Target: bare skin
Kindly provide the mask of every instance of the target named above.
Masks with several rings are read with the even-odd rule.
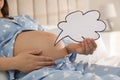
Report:
[[[45,56],[51,57],[55,59],[57,59],[65,57],[68,53],[75,52],[80,53],[78,54],[83,54],[87,55],[88,54],[92,54],[94,50],[95,50],[97,46],[93,39],[86,39],[82,42],[78,43],[72,43],[66,47],[65,46],[63,42],[62,41],[60,42],[55,46],[54,45],[55,39],[56,41],[57,36],[53,34],[48,32],[38,31],[29,31],[27,32],[23,32],[17,36],[14,47],[14,54],[15,56],[27,50],[37,49],[41,49],[42,51],[42,55]]]
[[[41,56],[42,53],[41,50],[30,50],[28,51],[22,52],[22,53],[16,56],[11,58],[7,57],[0,57],[0,71],[14,70],[18,70],[22,72],[30,72],[36,69],[41,69],[39,68],[47,67],[51,66],[55,64],[54,59],[50,58],[51,57]]]
[[[56,37],[54,34],[46,32],[40,31],[26,31],[28,32],[23,32],[17,36],[14,46],[14,54],[15,56],[18,55],[18,54],[23,52],[27,50],[37,49],[41,49],[42,51],[42,55],[45,56],[51,57],[55,59],[62,58],[66,56],[67,54],[66,48],[63,42],[58,43],[55,47],[54,44]]]
[[[14,66],[15,64],[15,69],[20,71],[23,72],[31,72],[33,70],[39,69],[45,67],[50,67],[54,65],[55,63],[54,59],[50,57],[43,56],[40,54],[42,54],[41,50],[31,51],[30,50],[28,51],[23,52],[17,56],[16,56],[12,59],[15,61]]]

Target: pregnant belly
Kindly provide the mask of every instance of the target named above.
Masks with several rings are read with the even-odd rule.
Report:
[[[61,58],[66,56],[67,54],[67,50],[66,52],[65,46],[63,42],[59,42],[55,47],[54,44],[54,43],[56,39],[56,36],[54,34],[46,32],[40,31],[25,31],[27,32],[23,32],[18,35],[15,41],[14,48],[14,56],[15,56],[25,51],[30,50],[38,49],[42,50],[42,55],[52,57],[55,59]]]

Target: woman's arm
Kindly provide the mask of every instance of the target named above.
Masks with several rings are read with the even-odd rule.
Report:
[[[13,58],[1,57],[0,58],[0,71],[12,70],[15,69],[15,64],[14,66],[15,63]]]
[[[53,59],[49,57],[41,56],[42,52],[40,50],[36,51],[35,50],[33,51],[34,50],[30,51],[23,52],[20,54],[12,58],[4,57],[0,57],[0,71],[14,70],[18,70],[24,72],[30,72],[30,71],[44,67],[53,66],[53,64],[55,64],[54,60]]]
[[[77,53],[86,55],[91,54],[94,52],[97,47],[97,45],[93,39],[92,39],[86,38],[88,39],[85,39],[81,42],[76,43],[72,43],[67,46],[66,47],[68,53],[70,53],[77,52]]]

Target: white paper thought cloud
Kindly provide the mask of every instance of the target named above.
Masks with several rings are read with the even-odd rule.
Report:
[[[62,21],[58,23],[58,27],[61,31],[56,40],[54,44],[55,45],[60,41],[66,37],[68,37],[72,39],[73,41],[78,42],[83,41],[84,38],[91,38],[95,39],[95,40],[99,38],[100,36],[98,32],[100,32],[104,31],[106,27],[105,23],[101,20],[98,18],[100,18],[100,14],[99,11],[95,10],[92,10],[85,13],[80,12],[82,11],[76,11],[71,13],[66,16],[65,21]]]

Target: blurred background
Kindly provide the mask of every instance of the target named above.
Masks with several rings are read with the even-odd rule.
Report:
[[[101,17],[105,20],[111,21],[109,22],[112,23],[112,26],[111,26],[113,30],[120,30],[120,29],[119,25],[120,26],[119,22],[120,18],[120,8],[119,10],[120,4],[120,0],[11,0],[13,1],[9,0],[8,0],[10,7],[10,15],[14,15],[27,14],[34,18],[42,24],[45,25],[55,25],[59,22],[58,21],[64,20],[64,18],[67,14],[76,10],[79,10],[85,12],[89,10],[99,10],[102,16]],[[114,27],[113,25],[114,23]],[[108,15],[110,16],[107,16]]]

